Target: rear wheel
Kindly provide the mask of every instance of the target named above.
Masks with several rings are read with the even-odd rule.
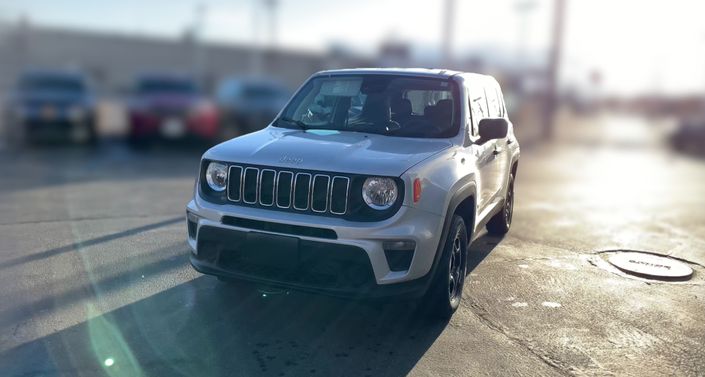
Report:
[[[426,300],[428,313],[434,317],[444,319],[449,319],[458,308],[461,300],[466,272],[468,238],[467,229],[463,220],[460,216],[454,215],[447,239],[442,252],[442,255],[431,286],[427,294]]]
[[[514,175],[510,173],[507,192],[502,210],[491,218],[487,224],[487,229],[490,234],[497,235],[504,235],[509,231],[511,224],[513,215],[514,199]]]

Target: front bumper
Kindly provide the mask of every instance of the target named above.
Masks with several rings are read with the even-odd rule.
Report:
[[[203,139],[210,140],[216,137],[218,133],[218,119],[214,116],[193,116],[178,113],[172,114],[144,114],[132,113],[130,116],[130,135],[133,139],[148,138],[179,139],[186,139],[194,137]],[[180,122],[182,129],[174,134],[170,133],[166,128],[166,123],[170,121]]]
[[[204,273],[302,289],[347,296],[353,295],[376,296],[398,295],[419,296],[425,291],[444,222],[441,217],[418,209],[404,206],[391,218],[383,221],[368,223],[353,222],[342,219],[231,205],[216,205],[197,197],[186,206],[189,213],[189,244],[192,250],[191,263],[199,271]],[[403,270],[392,268],[384,247],[384,241],[413,240],[416,245],[408,267]],[[261,244],[273,240],[283,242],[282,252],[295,254],[274,254],[271,259],[272,263],[251,263],[252,254],[260,254]],[[247,226],[248,221],[272,226],[252,228]],[[246,220],[244,224],[227,221],[233,217]],[[312,229],[326,232],[300,232],[295,229]],[[282,258],[291,260],[282,266],[280,262]],[[248,237],[258,239],[254,243]]]
[[[67,119],[46,120],[36,119],[27,119],[22,121],[25,132],[28,137],[33,140],[47,140],[62,139],[79,140],[88,138],[90,136],[92,120],[89,119],[80,121],[75,121]]]

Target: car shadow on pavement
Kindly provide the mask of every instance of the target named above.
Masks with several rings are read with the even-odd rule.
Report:
[[[430,320],[418,315],[413,305],[405,303],[383,304],[379,302],[353,301],[295,292],[264,294],[250,285],[224,284],[211,277],[203,276],[107,313],[93,317],[84,322],[11,349],[0,355],[0,365],[6,376],[24,375],[193,376],[242,376],[257,375],[286,376],[380,376],[405,376],[440,335],[447,323]],[[86,303],[89,314],[93,308]]]
[[[466,274],[469,275],[485,258],[489,256],[496,246],[501,242],[504,237],[502,236],[494,236],[487,233],[484,233],[476,239],[469,245],[468,252],[468,256]]]
[[[123,231],[102,236],[54,248],[8,260],[0,263],[0,269],[13,267],[18,265],[35,261],[51,257],[60,254],[73,251],[111,241],[118,239],[135,235],[148,231],[177,223],[185,220],[183,216],[178,216],[154,223],[140,226],[129,229]]]
[[[291,291],[265,291],[249,284],[224,284],[209,276],[201,276],[151,296],[103,314],[89,303],[85,304],[89,319],[79,324],[15,347],[0,354],[0,368],[6,376],[24,375],[189,376],[246,376],[250,375],[285,376],[404,376],[416,365],[445,329],[447,322],[428,319],[414,303],[348,300]],[[471,244],[468,262],[468,274],[490,253],[501,239],[484,234]],[[161,263],[181,265],[184,261],[178,258],[157,262],[147,274],[151,275],[158,270]],[[112,284],[111,280],[98,283],[105,293]],[[65,295],[54,301],[64,303],[76,297]],[[48,309],[38,303],[33,303],[32,309]],[[123,280],[115,278],[118,285]]]

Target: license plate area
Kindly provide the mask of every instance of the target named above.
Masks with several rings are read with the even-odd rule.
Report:
[[[186,125],[182,119],[176,118],[168,118],[163,121],[161,128],[161,132],[164,137],[171,138],[178,138],[184,136],[186,132]]]
[[[296,269],[300,260],[299,251],[299,238],[293,237],[261,233],[257,232],[248,232],[246,238],[242,256],[243,262],[254,265],[265,266],[282,271],[291,271]]]

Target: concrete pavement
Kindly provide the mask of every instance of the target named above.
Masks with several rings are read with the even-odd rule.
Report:
[[[483,235],[471,246],[471,268],[461,308],[448,324],[420,319],[414,305],[349,301],[294,292],[266,296],[246,285],[229,285],[194,272],[188,264],[182,210],[191,193],[200,150],[162,148],[149,153],[135,153],[117,143],[104,143],[97,151],[66,148],[33,149],[16,155],[0,151],[0,371],[2,376],[137,376],[256,376],[324,376],[631,375],[705,375],[705,212],[705,161],[674,155],[662,146],[659,126],[634,118],[606,116],[573,123],[570,132],[561,132],[556,143],[525,152],[520,163],[513,228],[503,240]],[[632,278],[606,265],[604,254],[619,248],[665,253],[689,261],[696,273],[688,282],[668,283]]]

